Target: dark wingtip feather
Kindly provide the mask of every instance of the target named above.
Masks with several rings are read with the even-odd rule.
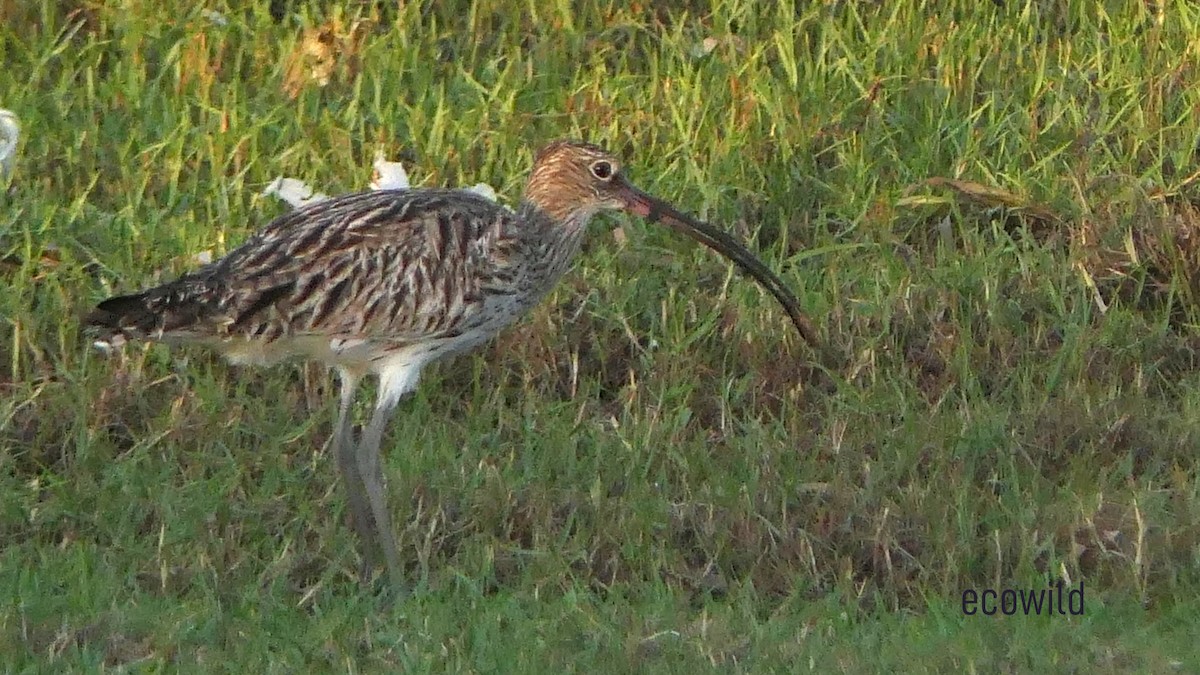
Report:
[[[83,318],[84,328],[94,337],[93,344],[96,348],[106,351],[119,347],[131,338],[143,336],[146,331],[146,321],[150,316],[146,302],[146,294],[138,294],[112,297],[101,302]]]

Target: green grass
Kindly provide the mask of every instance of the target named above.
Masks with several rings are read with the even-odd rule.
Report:
[[[262,1],[246,12],[211,2],[228,24],[161,2],[0,1],[0,105],[20,115],[25,134],[11,190],[0,198],[0,660],[11,671],[95,670],[617,672],[926,670],[960,672],[1200,670],[1200,490],[1196,451],[1200,446],[1200,189],[1194,176],[1200,129],[1200,9],[1189,3],[873,3],[694,3],[514,2],[295,5],[277,22]],[[533,315],[474,355],[434,367],[391,426],[385,472],[414,596],[392,607],[356,585],[354,544],[326,441],[333,414],[332,378],[314,367],[233,369],[203,351],[133,347],[111,360],[91,352],[77,318],[108,293],[139,288],[190,268],[198,251],[225,252],[284,209],[255,195],[276,175],[299,176],[332,193],[365,186],[376,148],[403,160],[417,185],[490,183],[515,200],[537,145],[562,136],[600,141],[624,155],[635,183],[747,238],[799,294],[832,348],[832,389],[813,386],[811,356],[771,298],[704,249],[631,219],[598,222],[575,270]],[[1043,587],[1048,576],[1087,584],[1084,617],[963,616],[962,589]],[[337,17],[344,37],[324,87],[292,60],[306,32]]]

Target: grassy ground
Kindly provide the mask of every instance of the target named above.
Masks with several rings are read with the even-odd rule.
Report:
[[[220,2],[181,12],[175,3],[0,0],[0,105],[18,113],[26,130],[12,190],[0,197],[0,655],[5,670],[165,669],[294,672],[301,670],[660,672],[717,670],[1182,671],[1200,669],[1200,481],[1200,336],[1200,165],[1200,9],[1189,3],[979,3],[749,3],[522,2],[333,4],[235,10]],[[705,250],[625,218],[598,222],[577,268],[538,311],[477,354],[431,369],[390,430],[386,473],[415,596],[391,608],[356,586],[354,545],[325,439],[333,416],[332,380],[316,368],[232,369],[202,351],[133,348],[109,361],[90,352],[76,321],[97,299],[187,270],[200,251],[224,252],[284,209],[255,195],[277,174],[299,176],[335,193],[366,185],[376,148],[404,160],[418,185],[493,183],[508,200],[517,198],[534,146],[564,135],[602,142],[626,156],[634,182],[746,237],[797,291],[833,349],[831,390],[811,386],[811,358],[772,299]],[[1083,617],[963,616],[962,590],[1044,587],[1048,578],[1087,586]]]

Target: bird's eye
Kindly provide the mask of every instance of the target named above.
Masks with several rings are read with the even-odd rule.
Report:
[[[612,176],[614,171],[612,165],[607,161],[601,160],[591,164],[591,173],[597,178],[601,180],[609,180]]]

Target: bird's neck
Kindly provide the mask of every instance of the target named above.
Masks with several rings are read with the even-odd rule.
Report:
[[[570,267],[581,246],[583,237],[592,214],[578,211],[569,212],[561,220],[532,201],[524,199],[517,210],[518,237],[522,243],[526,259],[531,263],[529,269],[535,273],[540,283],[553,285]]]
[[[546,205],[524,198],[517,209],[518,221],[524,224],[524,228],[527,232],[534,233],[540,237],[564,237],[584,231],[594,212],[577,209],[570,210],[564,209],[556,211]]]

